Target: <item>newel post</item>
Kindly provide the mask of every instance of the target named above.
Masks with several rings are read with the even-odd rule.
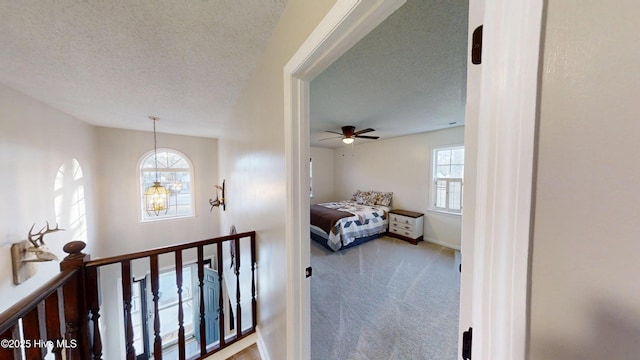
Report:
[[[89,338],[88,325],[87,306],[84,263],[89,260],[89,255],[82,252],[86,245],[83,241],[72,241],[63,246],[63,251],[70,255],[64,258],[60,264],[60,271],[75,270],[77,275],[63,286],[65,325],[65,350],[67,354],[66,358],[70,360],[91,359],[89,350],[90,346]]]

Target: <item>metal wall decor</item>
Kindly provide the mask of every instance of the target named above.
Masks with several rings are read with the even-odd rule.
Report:
[[[225,180],[223,180],[222,185],[215,185],[216,192],[216,196],[215,200],[210,198],[209,201],[210,206],[211,204],[210,212],[212,211],[214,207],[218,207],[222,206],[223,211],[226,210],[225,199]],[[221,198],[219,195],[219,191],[221,191]]]

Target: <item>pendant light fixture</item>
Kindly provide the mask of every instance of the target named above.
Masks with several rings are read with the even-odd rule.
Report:
[[[170,193],[168,189],[160,184],[158,177],[157,143],[156,134],[156,123],[160,118],[153,116],[148,116],[153,122],[154,144],[155,175],[155,180],[153,185],[146,189],[144,194],[145,210],[150,217],[153,213],[157,216],[166,214],[169,208],[168,203]]]

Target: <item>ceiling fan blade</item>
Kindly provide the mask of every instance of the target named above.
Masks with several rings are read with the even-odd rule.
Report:
[[[354,136],[358,138],[369,139],[379,139],[379,136],[369,136],[356,135]]]
[[[359,135],[364,133],[376,131],[375,130],[371,128],[367,128],[362,130],[357,131],[353,134],[358,135]]]
[[[319,141],[323,141],[333,139],[338,139],[342,137],[343,136],[339,136],[337,137],[332,137],[316,140]]]
[[[326,132],[335,134],[339,135],[343,135],[343,133],[332,131],[326,131]]]

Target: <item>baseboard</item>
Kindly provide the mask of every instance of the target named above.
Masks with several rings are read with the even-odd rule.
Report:
[[[432,238],[424,237],[424,240],[432,243],[446,247],[451,249],[461,251],[460,246],[456,246],[448,243],[437,240]]]
[[[262,360],[270,360],[269,354],[266,348],[266,344],[265,344],[260,332],[260,327],[258,326],[257,325],[256,330],[257,339],[256,343]]]

